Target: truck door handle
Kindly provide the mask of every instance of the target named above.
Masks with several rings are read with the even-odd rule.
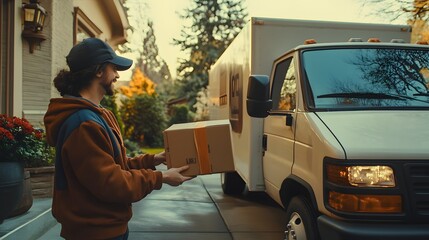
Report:
[[[293,121],[293,117],[292,114],[288,113],[286,115],[286,123],[285,121],[286,126],[292,126]]]
[[[263,136],[262,143],[263,151],[265,152],[267,149],[267,136],[265,133]]]

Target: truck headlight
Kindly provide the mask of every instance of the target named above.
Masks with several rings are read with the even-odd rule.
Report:
[[[348,168],[348,175],[349,183],[354,186],[361,187],[395,187],[395,182],[393,170],[390,166],[350,166],[346,168]]]
[[[402,204],[402,196],[393,189],[388,189],[396,186],[393,167],[382,165],[338,165],[330,163],[326,163],[326,176],[328,183],[326,191],[327,195],[326,202],[330,207],[338,211],[354,213],[379,213],[388,214],[401,213],[403,209]],[[375,190],[373,189],[366,191],[361,190],[354,192],[355,188],[385,188],[382,190]]]
[[[346,186],[349,185],[359,187],[396,187],[395,181],[394,172],[392,168],[388,166],[343,166],[327,164],[327,177],[330,182],[337,184]]]

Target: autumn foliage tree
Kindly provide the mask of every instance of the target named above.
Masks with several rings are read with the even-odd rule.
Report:
[[[163,145],[162,131],[165,129],[167,120],[165,112],[164,103],[155,91],[155,84],[138,68],[136,68],[130,82],[129,86],[122,86],[120,89],[121,93],[126,97],[122,100],[121,117],[124,124],[124,132],[125,138],[137,143],[141,146],[158,147]]]
[[[124,3],[130,27],[127,31],[128,35],[127,40],[128,42],[122,45],[119,50],[135,56],[135,68],[133,72],[132,78],[128,86],[121,87],[119,91],[123,94],[122,101],[121,114],[124,124],[124,135],[127,139],[135,142],[142,146],[162,146],[162,132],[165,128],[166,122],[165,104],[166,88],[172,81],[170,71],[165,61],[159,54],[155,32],[152,20],[147,16],[150,16],[147,11],[150,7],[146,1],[142,0],[126,0]]]
[[[155,94],[155,86],[154,82],[145,75],[140,69],[141,68],[135,68],[134,73],[132,76],[132,80],[130,81],[129,86],[121,86],[120,89],[121,93],[128,97],[132,97],[134,95],[146,94],[151,95]]]

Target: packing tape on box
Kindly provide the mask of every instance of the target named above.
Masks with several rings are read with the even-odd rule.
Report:
[[[206,174],[211,172],[211,163],[209,157],[209,152],[207,138],[207,133],[205,128],[203,127],[196,127],[194,130],[194,141],[196,146],[197,154],[199,161],[200,173],[202,174]]]

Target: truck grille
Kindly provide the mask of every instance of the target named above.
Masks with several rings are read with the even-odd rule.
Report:
[[[408,184],[409,188],[410,206],[413,212],[413,220],[422,221],[427,221],[429,218],[429,163],[414,163],[410,164],[406,164],[405,166],[407,177],[406,177]]]

